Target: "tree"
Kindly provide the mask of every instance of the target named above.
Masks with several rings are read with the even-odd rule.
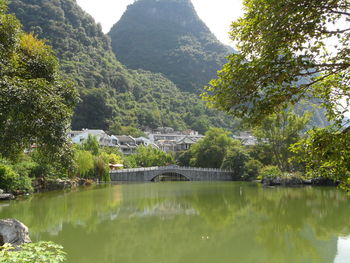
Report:
[[[306,163],[306,173],[311,177],[320,177],[331,178],[335,180],[340,180],[345,188],[350,189],[350,133],[346,132],[340,132],[331,128],[323,128],[321,129],[314,129],[308,132],[308,136],[292,146],[291,150],[297,155],[293,158],[297,161]]]
[[[236,177],[242,177],[246,172],[246,163],[250,160],[250,156],[248,154],[243,148],[240,144],[238,147],[231,147],[228,151],[222,163],[221,168],[233,171]]]
[[[175,162],[174,158],[171,154],[163,152],[159,149],[152,146],[141,146],[137,148],[136,153],[130,156],[127,161],[128,162],[137,166],[138,167],[145,167],[160,166],[164,166],[172,164],[176,163]]]
[[[229,55],[229,61],[218,74],[218,79],[212,81],[203,96],[213,107],[233,113],[237,117],[242,117],[254,122],[258,121],[272,113],[277,112],[291,103],[295,103],[304,98],[319,98],[327,109],[329,119],[341,123],[350,101],[349,73],[350,65],[350,53],[348,47],[350,43],[349,33],[350,29],[342,21],[350,18],[350,2],[346,0],[322,0],[318,1],[302,0],[244,0],[245,12],[244,16],[233,23],[231,34],[232,40],[238,43],[239,53]],[[340,103],[341,98],[345,99]]]
[[[350,16],[349,10],[350,4],[349,0],[321,0],[317,1],[303,0],[244,0],[245,12],[244,16],[232,23],[231,37],[237,44],[239,52],[228,57],[229,61],[218,74],[218,78],[211,81],[203,97],[211,106],[231,113],[236,117],[240,117],[254,124],[259,122],[267,116],[285,109],[291,104],[295,104],[303,99],[309,100],[318,99],[327,110],[327,118],[339,127],[343,125],[344,115],[348,110],[350,103],[350,88],[348,84],[350,80],[350,54],[349,50],[350,38],[350,29],[345,21],[349,20]],[[327,163],[327,156],[319,156],[323,161]],[[343,158],[339,151],[337,159]],[[327,147],[318,151],[327,151]],[[338,137],[333,133],[334,138]]]
[[[222,164],[227,152],[229,148],[236,144],[240,144],[239,142],[234,140],[229,136],[229,132],[219,128],[212,128],[206,133],[204,138],[192,146],[190,150],[189,150],[191,158],[190,159],[190,165],[193,166],[207,168],[220,168]]]
[[[92,152],[81,150],[77,150],[75,154],[75,161],[77,165],[78,169],[78,175],[82,177],[86,177],[91,172],[94,167],[94,159],[92,154],[90,153]]]
[[[83,143],[81,147],[83,150],[91,152],[94,155],[98,155],[99,151],[99,143],[96,136],[89,134],[87,139]]]
[[[32,35],[24,33],[18,20],[12,15],[5,14],[7,7],[5,0],[0,0],[0,72],[0,154],[4,157],[14,158],[21,152],[35,143],[39,146],[40,150],[53,160],[61,159],[68,147],[66,133],[69,126],[74,107],[77,101],[77,94],[71,82],[64,79],[60,73],[58,62],[52,49],[42,41]]]
[[[289,148],[290,146],[298,141],[302,132],[305,128],[311,117],[311,115],[307,113],[302,116],[297,116],[294,112],[290,111],[283,111],[277,114],[273,114],[262,121],[261,124],[254,129],[254,135],[258,137],[259,141],[259,144],[270,144],[274,163],[283,171],[290,171],[294,168],[288,160],[292,157],[292,153]]]
[[[108,154],[104,153],[94,157],[94,162],[95,172],[98,179],[102,181],[109,182],[110,180],[110,176],[109,171],[110,173],[109,162],[109,158]]]

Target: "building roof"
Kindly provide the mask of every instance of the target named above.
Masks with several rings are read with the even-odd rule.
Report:
[[[193,144],[197,142],[197,141],[199,141],[194,138],[187,136],[183,138],[182,138],[175,143],[180,144]]]
[[[131,142],[135,143],[135,139],[131,136],[123,135],[116,135],[118,136],[114,136],[118,139],[119,142],[123,142],[128,143],[126,142]]]

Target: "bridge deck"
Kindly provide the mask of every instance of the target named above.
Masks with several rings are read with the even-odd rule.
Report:
[[[167,166],[163,167],[158,167],[138,168],[117,170],[111,171],[111,181],[151,181],[158,176],[166,174],[177,174],[181,175],[185,177],[191,181],[230,181],[234,180],[234,173],[231,171],[219,169],[211,168],[182,167],[177,166]]]

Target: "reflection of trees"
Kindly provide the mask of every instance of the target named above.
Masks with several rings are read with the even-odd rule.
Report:
[[[83,190],[79,189],[74,191],[64,192],[53,192],[34,195],[22,201],[11,203],[11,206],[6,207],[0,211],[0,217],[14,217],[25,223],[33,234],[48,231],[56,232],[65,223],[82,224],[87,225],[91,231],[99,221],[101,216],[107,212],[109,212],[119,206],[122,199],[120,192],[120,186],[115,187],[107,186],[102,187],[98,187],[88,190]]]
[[[161,184],[143,184],[99,187],[91,190],[66,193],[49,193],[35,196],[27,200],[3,209],[0,213],[1,217],[16,217],[28,224],[33,232],[41,233],[40,238],[53,240],[64,245],[71,258],[70,262],[78,263],[107,262],[209,262],[232,262],[233,258],[236,262],[303,263],[332,263],[336,252],[336,236],[341,235],[350,235],[350,231],[347,218],[350,213],[350,205],[348,197],[342,192],[332,188],[281,188],[265,189],[253,184],[239,183],[163,183]],[[58,225],[58,236],[53,236],[43,231],[54,230]]]

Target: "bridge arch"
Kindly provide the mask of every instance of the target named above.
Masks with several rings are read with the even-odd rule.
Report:
[[[150,181],[154,182],[169,181],[191,181],[191,178],[183,173],[182,173],[178,171],[163,171],[156,174],[151,176]]]

